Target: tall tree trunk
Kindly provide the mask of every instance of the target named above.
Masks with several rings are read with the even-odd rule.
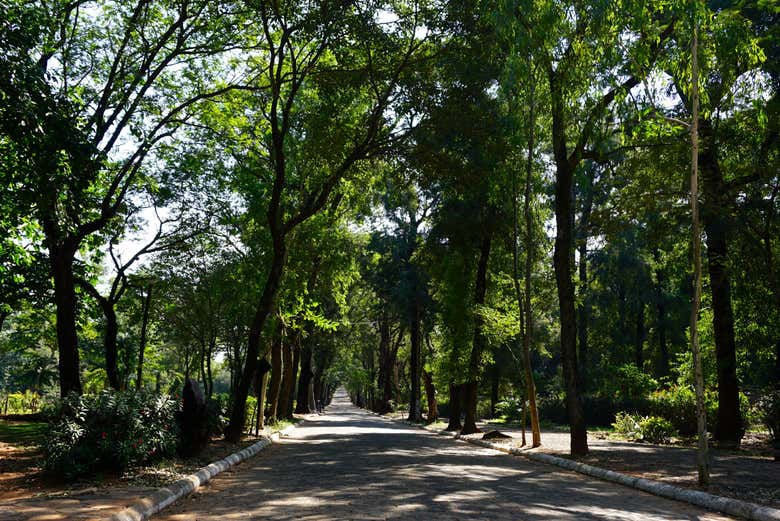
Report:
[[[448,424],[445,430],[448,431],[459,431],[462,427],[460,418],[461,414],[461,404],[463,397],[463,384],[450,383],[449,388],[449,407],[450,411]]]
[[[577,324],[578,344],[578,353],[580,384],[580,392],[585,393],[588,387],[589,361],[588,329],[589,313],[586,290],[588,284],[587,263],[587,237],[578,242],[579,263],[578,267],[579,279],[579,283],[583,293],[580,297],[580,302],[578,308],[578,320]]]
[[[100,307],[106,320],[106,325],[103,338],[105,367],[108,380],[111,387],[116,390],[120,390],[123,386],[119,376],[118,367],[118,322],[115,308],[116,302],[114,294],[110,297],[104,297],[90,282],[78,277],[74,277],[75,282],[95,299]],[[129,366],[129,360],[125,361]]]
[[[557,231],[554,252],[554,265],[559,301],[561,352],[563,375],[571,438],[570,449],[572,455],[581,456],[588,454],[587,433],[579,384],[576,344],[576,330],[575,293],[572,278],[571,254],[572,250],[572,195],[573,173],[567,163],[560,163],[557,169],[555,208]]]
[[[273,423],[277,421],[277,415],[282,376],[282,328],[281,324],[277,324],[271,348],[271,360],[272,372],[269,385],[268,394],[268,413],[266,418],[268,423]]]
[[[307,397],[310,411],[315,411],[316,409],[314,389],[314,383],[311,378],[307,387],[308,390]]]
[[[690,198],[692,221],[692,251],[694,272],[693,277],[693,297],[690,321],[690,340],[694,366],[694,380],[696,401],[698,436],[697,462],[698,466],[698,480],[700,485],[707,486],[710,479],[707,441],[706,410],[704,394],[704,382],[702,364],[698,338],[698,316],[701,298],[701,281],[702,277],[701,260],[701,234],[699,216],[698,161],[699,157],[698,128],[699,121],[698,114],[698,12],[694,12],[694,22],[692,44],[692,120],[690,128],[691,138],[691,165]],[[699,7],[697,1],[694,7]]]
[[[554,250],[554,266],[559,304],[561,351],[562,368],[571,439],[571,455],[583,456],[588,453],[587,433],[579,384],[578,363],[577,364],[575,293],[572,277],[573,219],[574,215],[573,204],[574,171],[580,159],[576,157],[570,158],[567,149],[565,112],[561,76],[551,70],[549,76],[552,116],[552,138],[556,169],[555,197],[556,236]]]
[[[300,368],[300,375],[298,380],[297,395],[297,400],[295,409],[295,413],[302,414],[307,414],[311,412],[308,399],[309,389],[313,374],[312,369],[312,357],[313,353],[309,342],[306,342],[301,351]]]
[[[728,194],[716,155],[715,138],[708,121],[703,120],[699,122],[702,141],[702,149],[699,154],[699,161],[701,165],[702,189],[705,203],[702,208],[702,218],[706,235],[707,251],[707,261],[712,297],[713,322],[718,378],[718,410],[715,437],[722,447],[733,448],[738,446],[742,436],[742,424],[739,406],[739,387],[736,370],[736,351],[733,310],[731,300],[731,286],[728,262],[728,209],[731,205],[727,198]]]
[[[292,345],[293,353],[293,364],[290,385],[290,389],[285,418],[292,418],[293,416],[296,394],[301,354],[301,333],[299,332],[294,336],[294,340]]]
[[[460,434],[469,434],[482,432],[476,425],[476,413],[478,398],[478,384],[480,359],[484,350],[485,339],[482,332],[483,320],[476,312],[474,320],[475,325],[474,334],[468,369],[468,380],[464,386],[464,402],[465,412],[464,423]],[[481,245],[476,277],[474,303],[475,311],[477,306],[484,304],[487,287],[487,270],[493,233],[487,229]]]
[[[377,402],[375,409],[379,414],[385,414],[391,411],[391,405],[393,389],[392,384],[392,374],[395,358],[392,354],[390,323],[389,315],[387,311],[383,310],[379,323],[379,335],[380,333],[378,384],[381,393],[381,397]]]
[[[293,388],[292,389],[294,374],[293,376],[294,369],[293,365],[294,359],[292,339],[282,342],[282,354],[283,364],[281,388],[278,401],[277,414],[280,419],[290,418],[291,414],[288,414]]]
[[[106,299],[102,299],[101,305],[106,321],[106,327],[104,339],[105,364],[109,385],[116,390],[120,390],[122,386],[120,381],[118,369],[118,322],[116,313],[114,308],[114,304]]]
[[[655,291],[656,297],[657,324],[656,326],[658,338],[659,358],[659,365],[658,374],[662,377],[667,377],[670,373],[670,359],[667,341],[666,305],[664,289],[665,279],[665,275],[663,269],[656,269],[656,275],[657,283]],[[658,250],[655,250],[654,256],[657,263],[660,256]]]
[[[422,345],[419,303],[416,295],[412,297],[411,309],[410,332],[411,355],[410,358],[410,397],[408,421],[417,423],[422,421],[421,393],[422,348]]]
[[[581,293],[579,299],[577,328],[578,340],[578,360],[580,393],[586,393],[588,386],[589,360],[588,329],[589,316],[588,285],[587,256],[588,252],[587,243],[589,235],[590,219],[593,205],[594,189],[592,175],[585,175],[588,183],[583,187],[584,195],[580,219],[577,228],[577,246],[579,258],[578,271],[579,285]]]
[[[635,363],[638,369],[642,372],[644,365],[644,343],[646,334],[644,317],[645,303],[640,301],[637,312],[636,323],[635,346]]]
[[[255,434],[259,436],[259,431],[264,429],[265,423],[265,406],[269,376],[268,371],[264,371],[260,380],[260,388],[258,389],[259,393],[256,393],[257,399],[257,415],[255,429]]]
[[[232,401],[232,408],[228,426],[225,431],[225,439],[234,443],[240,440],[244,427],[246,412],[246,403],[252,379],[259,360],[261,334],[269,315],[274,312],[276,298],[286,264],[287,250],[284,236],[281,231],[275,231],[273,239],[273,256],[269,272],[249,330],[246,357],[242,373]]]
[[[532,446],[537,447],[541,445],[540,425],[536,400],[536,391],[530,352],[533,339],[534,322],[532,304],[532,273],[536,249],[534,237],[533,218],[531,204],[532,192],[533,162],[535,147],[536,114],[535,93],[536,79],[533,66],[528,68],[532,70],[531,80],[529,122],[529,133],[527,147],[525,187],[524,188],[524,211],[526,256],[525,261],[524,283],[525,295],[524,293],[525,306],[519,305],[520,314],[526,317],[520,321],[524,324],[523,339],[523,355],[525,375],[526,391],[530,411],[532,432]],[[525,413],[523,419],[523,427],[525,427]],[[517,211],[515,207],[515,216]]]
[[[435,392],[435,388],[431,374],[423,369],[422,375],[426,394],[428,410],[427,411],[427,423],[434,423],[438,418],[438,407]]]
[[[144,297],[142,308],[142,319],[137,367],[136,382],[136,389],[138,390],[142,389],[144,356],[147,342],[147,336],[150,310],[152,295],[152,290],[153,286],[150,284],[147,288],[146,294]]]
[[[66,246],[59,246],[49,241],[50,264],[54,283],[54,298],[56,309],[56,326],[58,353],[58,360],[60,391],[61,397],[65,397],[71,393],[82,394],[82,388],[80,378],[78,341],[77,334],[77,306],[73,268],[75,250]]]
[[[490,406],[490,417],[495,419],[496,415],[496,405],[499,399],[500,372],[497,364],[493,363],[490,371],[491,383]]]
[[[206,384],[205,388],[206,392],[206,396],[210,399],[213,395],[213,383],[212,360],[214,350],[216,346],[216,337],[212,337],[209,341],[208,347],[206,355]]]

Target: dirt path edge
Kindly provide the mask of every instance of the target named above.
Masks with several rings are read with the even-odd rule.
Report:
[[[512,455],[522,456],[535,461],[548,464],[653,494],[659,496],[755,521],[780,521],[780,509],[773,508],[749,502],[667,484],[657,481],[633,476],[560,457],[538,452],[532,452],[514,447],[508,447],[486,440],[463,437],[459,434],[414,423],[404,420],[389,418],[369,410],[362,409],[369,413],[389,421],[402,423],[420,428],[427,431]]]
[[[181,498],[193,493],[223,471],[255,455],[282,437],[288,436],[302,421],[264,438],[254,444],[210,464],[164,488],[159,489],[143,499],[137,501],[118,513],[111,516],[110,521],[144,521]]]

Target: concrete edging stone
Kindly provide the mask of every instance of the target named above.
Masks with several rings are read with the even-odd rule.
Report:
[[[220,460],[216,461],[173,483],[132,504],[120,512],[111,516],[110,521],[145,521],[179,499],[194,492],[207,483],[214,477],[233,466],[255,455],[268,446],[291,433],[298,424],[294,424],[269,436],[264,437],[257,442]]]
[[[667,484],[657,481],[633,476],[541,452],[530,452],[514,447],[507,447],[487,440],[468,438],[453,432],[441,430],[399,419],[389,418],[369,410],[363,409],[371,414],[392,422],[402,423],[420,428],[427,431],[512,455],[521,456],[539,462],[555,466],[667,498],[755,521],[780,521],[780,510],[749,502]]]

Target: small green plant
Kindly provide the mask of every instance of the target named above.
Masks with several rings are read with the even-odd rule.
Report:
[[[496,403],[496,415],[506,421],[520,421],[522,412],[522,403],[520,399],[512,396],[510,396]]]
[[[644,416],[622,412],[618,412],[615,421],[612,425],[617,434],[630,440],[637,441],[644,441],[657,444],[664,443],[669,443],[670,439],[678,434],[677,433],[672,423],[664,418],[653,416]]]
[[[639,439],[641,436],[641,428],[640,424],[642,419],[641,415],[635,415],[625,412],[618,412],[615,417],[615,421],[612,425],[615,431],[615,433],[623,437],[633,440]]]
[[[127,467],[174,455],[178,442],[178,430],[176,416],[180,405],[169,396],[137,391],[104,391],[97,395],[77,396],[73,395],[63,400],[58,408],[43,442],[45,469],[69,478],[85,474],[97,468],[119,471]]]
[[[670,421],[664,418],[653,416],[642,418],[640,425],[641,436],[643,440],[650,443],[659,444],[669,443],[671,438],[677,435],[676,431]]]
[[[764,425],[769,431],[772,438],[772,443],[774,450],[774,457],[775,461],[780,461],[780,389],[766,391],[758,402],[757,406],[761,420]]]
[[[37,393],[27,390],[26,391],[6,394],[0,397],[0,413],[5,414],[24,414],[35,413],[39,411],[42,404],[41,396]]]
[[[617,369],[613,382],[614,388],[610,390],[612,395],[618,398],[625,399],[639,399],[643,398],[658,387],[658,382],[650,376],[633,364],[625,364]]]

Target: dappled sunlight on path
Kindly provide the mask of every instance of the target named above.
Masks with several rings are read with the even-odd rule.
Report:
[[[507,520],[511,519],[720,520],[729,518],[686,505],[494,451],[457,442],[411,427],[378,418],[352,406],[343,392],[338,393],[325,415],[314,416],[280,444],[269,448],[251,460],[219,476],[200,492],[167,509],[159,518],[169,520],[266,519],[290,520],[367,519],[464,519]]]

